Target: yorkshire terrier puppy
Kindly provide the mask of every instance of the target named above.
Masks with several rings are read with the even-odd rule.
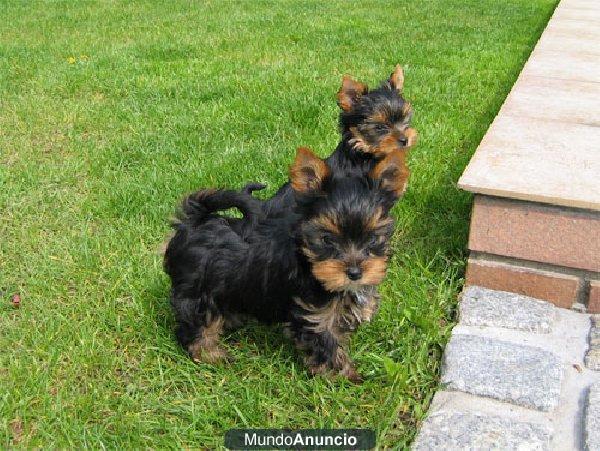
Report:
[[[176,334],[179,342],[195,361],[215,362],[227,356],[218,342],[224,327],[237,325],[242,317],[253,317],[261,321],[284,323],[297,348],[305,352],[305,359],[311,374],[338,374],[356,381],[361,380],[345,350],[349,336],[362,322],[369,321],[378,308],[377,286],[385,276],[393,225],[389,211],[402,192],[405,183],[400,152],[390,152],[365,176],[348,174],[338,177],[330,166],[307,149],[300,148],[290,169],[290,187],[295,197],[295,206],[291,214],[266,216],[261,212],[261,202],[250,196],[253,186],[241,191],[217,190],[202,190],[186,198],[182,207],[183,213],[165,253],[164,267],[172,282],[171,300],[177,324]],[[244,215],[242,219],[223,216],[217,212],[233,207],[238,208]]]
[[[370,91],[366,84],[354,80],[348,76],[344,76],[341,87],[337,94],[338,104],[341,108],[340,119],[340,129],[342,138],[334,153],[327,159],[328,163],[344,171],[365,174],[369,172],[375,164],[391,152],[400,151],[403,160],[409,148],[416,143],[417,131],[409,126],[414,112],[410,104],[405,100],[402,94],[404,83],[404,74],[401,66],[397,65],[390,77],[377,88]],[[408,170],[403,162],[403,169],[408,179]]]
[[[339,121],[341,140],[335,150],[325,161],[337,175],[367,175],[382,158],[391,153],[398,151],[398,159],[401,163],[400,168],[405,183],[401,192],[405,191],[410,173],[405,160],[409,149],[417,142],[417,131],[409,125],[413,115],[412,105],[403,98],[404,75],[402,67],[398,64],[390,77],[375,89],[369,90],[366,84],[354,80],[349,76],[345,75],[337,95],[338,104],[341,110]],[[267,214],[280,214],[293,209],[294,197],[290,184],[286,182],[275,195],[263,203],[263,208]]]

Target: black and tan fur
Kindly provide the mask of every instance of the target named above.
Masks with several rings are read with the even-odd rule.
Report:
[[[191,195],[183,203],[183,214],[165,253],[165,269],[172,281],[171,300],[177,323],[177,338],[194,360],[213,363],[227,356],[218,341],[223,328],[243,316],[254,317],[262,322],[285,322],[295,344],[303,353],[311,373],[339,374],[355,380],[360,379],[346,352],[346,345],[351,334],[360,324],[371,319],[378,306],[377,286],[385,276],[393,221],[388,212],[404,188],[400,154],[391,151],[366,176],[345,174],[339,178],[329,164],[319,159],[309,149],[299,149],[289,173],[295,200],[295,208],[289,214],[270,216],[263,213],[260,203],[246,191],[204,190]],[[241,209],[244,219],[226,217],[217,212],[233,207]]]
[[[337,101],[340,108],[339,124],[341,139],[335,150],[325,161],[332,172],[339,176],[367,176],[383,158],[390,154],[394,154],[403,180],[401,194],[405,191],[410,174],[406,161],[409,150],[417,143],[417,131],[410,125],[413,114],[413,107],[403,96],[404,80],[404,71],[398,64],[390,77],[374,89],[370,90],[366,84],[356,81],[346,74],[343,78],[342,84],[337,94]],[[294,208],[295,197],[290,183],[285,183],[274,196],[263,202],[263,212],[271,215],[284,214]]]

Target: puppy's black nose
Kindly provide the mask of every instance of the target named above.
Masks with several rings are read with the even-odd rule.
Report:
[[[360,268],[356,267],[351,267],[346,270],[346,273],[349,279],[354,281],[359,280],[362,276],[362,272]]]

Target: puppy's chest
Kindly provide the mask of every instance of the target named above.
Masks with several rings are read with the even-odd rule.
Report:
[[[296,302],[303,310],[302,316],[304,320],[311,324],[310,328],[316,332],[329,332],[336,336],[353,332],[358,326],[364,322],[369,322],[378,309],[379,303],[379,296],[376,290],[352,293],[345,292],[335,297],[327,304],[321,307],[317,307],[305,303],[298,299]]]

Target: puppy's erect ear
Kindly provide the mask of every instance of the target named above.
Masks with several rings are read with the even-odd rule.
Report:
[[[409,175],[409,171],[405,162],[406,150],[396,150],[391,152],[373,168],[369,174],[370,178],[379,182],[379,188],[386,192],[390,193],[395,199],[399,198],[404,192],[406,188]]]
[[[300,193],[307,193],[313,191],[317,191],[321,189],[324,181],[330,174],[330,170],[326,163],[315,155],[309,148],[301,147],[297,149],[296,158],[290,168],[290,179],[293,190]]]
[[[396,66],[394,71],[390,76],[389,82],[392,88],[402,92],[404,83],[404,73],[402,67],[398,64]]]
[[[342,110],[348,112],[353,108],[358,99],[368,91],[367,85],[354,80],[349,75],[344,75],[343,78],[341,87],[337,94],[338,104]]]

